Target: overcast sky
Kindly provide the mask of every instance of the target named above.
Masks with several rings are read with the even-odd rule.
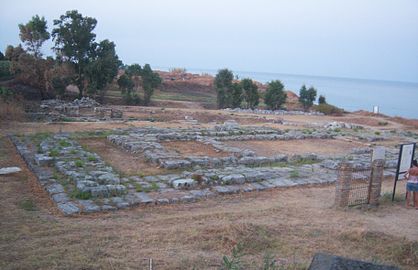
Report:
[[[418,0],[259,0],[255,1],[237,0],[186,0],[164,1],[160,0],[134,1],[75,0],[69,1],[45,0],[29,1],[20,0],[6,1],[2,0],[0,11],[0,47],[3,51],[8,44],[18,45],[18,23],[25,23],[35,14],[46,16],[51,30],[53,21],[68,10],[77,9],[84,15],[94,17],[99,21],[96,30],[98,40],[109,39],[117,44],[117,53],[124,63],[149,63],[154,67],[179,67],[203,69],[216,69],[226,67],[236,71],[250,71],[391,80],[418,82]],[[51,42],[44,47],[44,52],[48,54]]]

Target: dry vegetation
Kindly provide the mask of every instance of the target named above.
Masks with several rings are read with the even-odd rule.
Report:
[[[18,101],[8,102],[3,101],[0,97],[0,122],[19,121],[23,121],[25,118],[25,113],[23,108],[21,104]]]
[[[0,178],[0,269],[145,269],[147,258],[153,258],[156,269],[219,269],[223,255],[229,255],[234,245],[241,244],[245,255],[243,259],[249,270],[260,265],[264,254],[270,252],[280,263],[299,270],[307,266],[315,252],[326,251],[345,256],[401,266],[405,269],[416,269],[418,265],[418,217],[415,210],[406,210],[400,201],[392,205],[385,194],[381,207],[371,210],[353,209],[341,211],[332,208],[334,186],[303,188],[281,189],[264,192],[219,197],[190,204],[144,207],[108,213],[67,218],[59,214],[15,151],[10,141],[3,137],[0,141],[0,166],[17,165],[25,169],[22,173]],[[384,194],[391,189],[392,181],[384,183]]]

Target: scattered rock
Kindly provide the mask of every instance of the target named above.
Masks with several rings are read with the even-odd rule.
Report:
[[[5,168],[0,168],[0,175],[4,175],[11,174],[23,171],[18,167],[3,167]]]

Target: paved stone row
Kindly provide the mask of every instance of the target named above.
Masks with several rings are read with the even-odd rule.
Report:
[[[109,197],[109,196],[122,194],[127,190],[124,186],[120,184],[120,176],[114,171],[112,167],[106,165],[104,161],[95,153],[89,152],[83,149],[76,141],[72,140],[66,135],[57,134],[41,142],[40,147],[42,154],[35,154],[35,160],[42,166],[45,160],[52,160],[56,169],[62,174],[68,177],[73,181],[80,192],[88,192],[94,197]]]
[[[315,131],[305,135],[302,131],[290,131],[285,134],[278,130],[254,127],[239,128],[234,125],[229,129],[224,128],[226,125],[222,125],[224,131],[217,131],[217,128],[213,129],[204,129],[200,128],[188,129],[141,128],[135,129],[130,129],[127,135],[108,135],[108,140],[115,144],[132,153],[142,153],[147,160],[164,168],[170,169],[187,168],[198,166],[212,168],[236,165],[242,165],[257,166],[279,162],[284,162],[288,161],[289,157],[281,154],[271,157],[256,156],[255,152],[248,149],[243,149],[226,145],[222,141],[269,140],[277,140],[306,139],[311,138],[320,139],[333,138],[333,135],[325,132]],[[191,156],[181,156],[179,153],[165,149],[161,143],[169,141],[196,141],[213,146],[216,150],[231,154],[225,157]],[[319,158],[310,154],[306,158],[316,160]]]

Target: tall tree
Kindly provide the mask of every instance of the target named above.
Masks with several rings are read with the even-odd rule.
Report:
[[[326,101],[326,97],[322,95],[320,95],[318,99],[318,104],[326,104],[327,102]]]
[[[248,79],[243,79],[241,82],[241,86],[244,91],[244,100],[246,101],[247,107],[253,109],[258,106],[259,102],[259,97],[258,88],[256,84],[250,79],[246,78]]]
[[[217,104],[219,109],[221,109],[229,107],[232,105],[232,84],[234,76],[232,72],[233,71],[231,71],[227,69],[222,69],[220,70],[219,70],[215,77],[214,82],[215,88],[217,91]]]
[[[20,32],[19,36],[21,40],[24,44],[29,52],[35,56],[36,59],[42,57],[41,48],[44,42],[50,38],[50,34],[47,30],[47,22],[44,17],[40,17],[37,15],[32,17],[32,18],[28,23],[24,24],[20,24],[18,25]]]
[[[144,105],[147,106],[149,105],[155,88],[159,87],[161,85],[162,81],[162,80],[158,74],[152,70],[150,65],[149,64],[145,64],[141,72],[142,82],[143,87],[144,91]]]
[[[241,107],[241,103],[242,103],[244,97],[243,94],[243,90],[241,84],[234,82],[232,85],[232,106],[233,108],[237,108]]]
[[[79,89],[79,94],[81,98],[86,87],[85,80],[85,70],[91,59],[97,45],[94,41],[96,36],[93,32],[97,23],[96,19],[89,17],[83,17],[76,9],[71,11],[68,11],[57,20],[54,20],[54,25],[55,27],[52,32],[53,39],[55,42],[54,50],[56,51],[58,57],[64,61],[67,61],[73,64],[76,72],[76,82]]]
[[[280,109],[281,106],[286,103],[287,96],[286,92],[284,90],[284,86],[281,82],[280,80],[274,80],[269,83],[268,84],[267,89],[265,95],[265,103],[268,107],[269,109],[274,110]]]
[[[317,93],[316,89],[314,87],[310,87],[308,90],[305,85],[303,85],[300,90],[299,95],[299,101],[303,106],[305,110],[309,109],[313,104],[314,100],[315,101]]]
[[[118,72],[121,62],[116,54],[115,48],[115,44],[108,40],[104,40],[97,44],[92,56],[91,62],[87,64],[85,69],[86,77],[88,84],[88,92],[91,94],[96,94],[98,90],[103,90],[107,84],[111,83],[116,76]]]

